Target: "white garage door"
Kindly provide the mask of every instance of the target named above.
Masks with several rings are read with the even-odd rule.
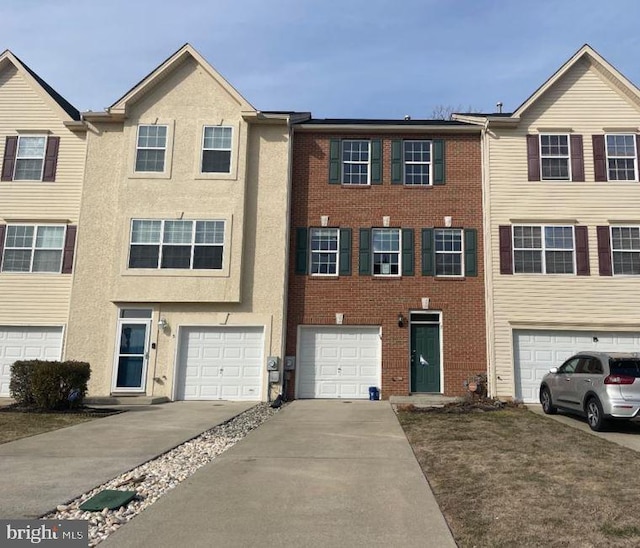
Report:
[[[622,332],[514,330],[514,351],[516,398],[531,403],[539,401],[539,388],[541,379],[551,367],[559,366],[571,355],[580,351],[605,351],[640,352],[640,333]]]
[[[62,327],[14,327],[0,326],[0,397],[9,397],[10,367],[15,361],[20,360],[38,359],[43,360],[61,360],[62,346]]]
[[[380,387],[381,377],[381,350],[380,327],[373,327],[333,326],[329,327],[301,327],[300,332],[298,358],[298,375],[297,398],[369,398],[369,386]]]
[[[266,365],[263,359],[263,327],[235,327],[186,327],[180,329],[180,342],[178,356],[178,376],[177,399],[196,400],[260,400],[262,383]]]

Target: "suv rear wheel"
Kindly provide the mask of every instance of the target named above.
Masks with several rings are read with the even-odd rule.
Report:
[[[598,399],[595,397],[590,397],[585,406],[587,416],[587,420],[590,428],[595,431],[602,431],[605,429],[607,422],[604,417],[602,406]]]
[[[540,400],[544,414],[557,414],[557,409],[552,403],[551,394],[548,388],[546,386],[541,389],[540,394]]]

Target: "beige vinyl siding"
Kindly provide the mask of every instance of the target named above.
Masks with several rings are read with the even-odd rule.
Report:
[[[597,67],[579,62],[528,110],[516,130],[498,130],[489,137],[490,169],[490,209],[488,213],[491,236],[491,267],[493,274],[494,357],[491,361],[494,365],[497,395],[503,397],[514,397],[514,371],[512,329],[520,328],[640,330],[640,293],[637,278],[599,277],[596,226],[622,220],[640,222],[640,209],[632,205],[640,203],[640,182],[594,182],[592,134],[604,134],[606,128],[640,128],[640,110],[611,83]],[[514,224],[574,224],[588,227],[589,242],[590,276],[560,275],[500,275],[498,226]],[[583,135],[585,174],[586,182],[528,181],[526,138],[527,133],[568,132]]]
[[[49,275],[3,274],[0,278],[0,325],[33,325],[54,323],[59,324],[66,323],[68,315],[71,284],[71,276],[53,274]]]

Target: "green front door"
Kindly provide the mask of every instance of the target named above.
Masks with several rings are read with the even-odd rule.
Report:
[[[440,378],[440,355],[439,324],[411,324],[411,393],[441,393]]]

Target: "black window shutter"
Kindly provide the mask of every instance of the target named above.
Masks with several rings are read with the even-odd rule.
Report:
[[[583,141],[582,135],[570,135],[571,161],[572,180],[578,182],[584,182],[585,180],[584,162]]]
[[[414,276],[414,230],[409,228],[405,229],[402,229],[402,276]]]
[[[371,275],[372,271],[371,256],[371,229],[362,228],[359,232],[359,275]]]
[[[540,181],[540,162],[539,139],[539,135],[527,135],[527,151],[528,173],[528,181]]]
[[[500,274],[513,274],[512,247],[512,230],[510,225],[506,225],[502,226],[499,226],[499,244],[500,266]]]
[[[576,274],[580,276],[586,276],[590,275],[589,255],[588,248],[588,228],[585,226],[577,226],[574,228],[575,234],[576,258]]]
[[[403,173],[402,150],[402,140],[393,140],[391,143],[391,184],[403,184]]]
[[[371,184],[382,184],[382,151],[381,140],[376,139],[371,141]]]
[[[74,225],[67,226],[64,248],[62,268],[62,274],[70,274],[73,270],[73,264],[77,227]]]
[[[349,228],[340,229],[340,238],[339,261],[339,275],[344,275],[346,276],[351,275],[351,257],[352,235],[352,230]]]
[[[598,256],[599,262],[599,272],[600,276],[612,276],[611,246],[610,241],[610,231],[609,226],[598,226],[597,229]]]
[[[307,228],[296,228],[296,244],[295,267],[295,274],[307,274],[308,270],[307,252],[308,246],[308,232]]]
[[[435,273],[434,246],[434,231],[430,228],[422,228],[422,235],[421,249],[422,273],[423,276],[433,276]]]
[[[47,143],[44,164],[43,176],[42,180],[45,182],[51,182],[55,181],[60,138],[51,136],[47,139]]]
[[[6,137],[1,179],[3,181],[9,181],[13,180],[13,175],[17,151],[18,136],[8,136]]]
[[[341,184],[341,141],[338,139],[331,139],[330,142],[329,167],[329,182],[332,184]]]
[[[464,229],[464,263],[465,269],[464,276],[474,277],[477,276],[477,229]]]
[[[0,267],[3,261],[3,255],[5,239],[5,235],[6,225],[2,224],[0,224]]]
[[[445,149],[444,140],[440,139],[434,139],[432,143],[433,145],[433,172],[434,176],[433,185],[445,185]]]
[[[608,178],[607,175],[607,168],[605,146],[605,139],[604,135],[593,135],[592,138],[594,162],[594,177],[596,182],[606,182]]]

